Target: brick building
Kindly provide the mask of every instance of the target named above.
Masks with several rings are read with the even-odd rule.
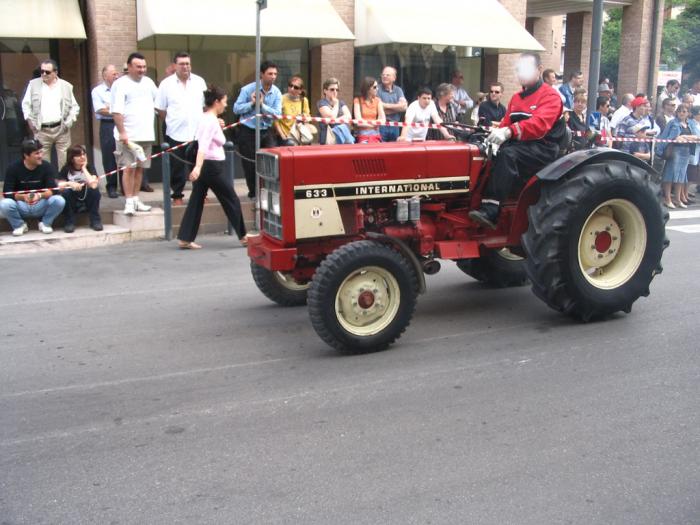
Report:
[[[399,71],[399,82],[411,98],[418,86],[448,81],[452,70],[459,68],[465,73],[465,87],[472,94],[496,78],[505,84],[507,97],[518,89],[513,72],[516,55],[513,49],[539,48],[546,66],[565,73],[580,69],[587,75],[590,50],[592,0],[456,0],[438,21],[435,9],[425,9],[424,0],[403,0],[400,21],[382,12],[390,5],[381,0],[306,0],[295,3],[271,0],[262,17],[263,36],[272,33],[280,36],[263,39],[263,56],[280,64],[280,86],[295,72],[306,78],[311,101],[318,98],[323,80],[331,75],[340,79],[341,98],[349,102],[364,75],[378,76],[383,64],[395,65]],[[25,131],[19,104],[28,80],[41,59],[52,57],[60,64],[60,76],[72,83],[82,112],[73,134],[74,142],[98,144],[89,95],[91,87],[99,83],[102,66],[111,62],[120,68],[129,53],[139,49],[147,58],[150,76],[157,82],[161,81],[175,51],[186,50],[192,54],[193,70],[208,81],[226,88],[232,97],[254,77],[254,0],[227,0],[210,4],[173,0],[0,0],[0,79],[2,90],[2,122],[0,126],[0,179],[8,161],[18,156],[18,144]],[[615,0],[624,10],[618,91],[646,91],[647,70],[651,61],[650,38],[655,3],[664,0]],[[355,41],[338,37],[314,32],[320,24],[325,28],[340,24]],[[562,48],[564,30],[566,34],[566,50],[562,68]],[[38,17],[52,23],[28,23]],[[303,12],[304,6],[316,6],[312,12]],[[512,50],[507,47],[512,38],[517,41]]]

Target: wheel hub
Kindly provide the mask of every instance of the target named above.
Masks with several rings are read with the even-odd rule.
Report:
[[[619,252],[622,237],[622,233],[620,227],[614,217],[606,212],[606,210],[601,209],[589,218],[582,233],[581,260],[585,267],[592,267],[601,268],[606,266],[615,260]]]
[[[358,335],[371,335],[379,331],[391,322],[397,311],[400,297],[400,292],[395,278],[387,271],[378,267],[365,267],[348,276],[339,287],[336,298],[336,313],[341,324],[348,330]]]
[[[366,309],[371,308],[375,301],[375,298],[373,292],[366,290],[361,292],[358,298],[358,304],[361,308]]]
[[[586,280],[596,288],[608,290],[618,288],[628,281],[638,270],[644,256],[647,242],[646,224],[638,207],[627,199],[612,199],[603,203],[593,211],[583,225],[579,239],[578,250],[579,265]]]

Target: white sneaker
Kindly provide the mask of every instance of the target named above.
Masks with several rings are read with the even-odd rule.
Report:
[[[153,208],[149,205],[144,204],[138,197],[134,197],[134,203],[135,211],[146,212],[150,211]]]
[[[27,223],[23,223],[21,227],[16,228],[12,231],[12,235],[15,236],[21,236],[29,230]]]
[[[38,223],[38,230],[45,234],[49,234],[53,233],[53,228],[50,226],[44,225],[43,221]]]
[[[133,198],[129,199],[127,199],[126,202],[124,210],[124,214],[129,216],[133,216],[135,213],[135,207]]]

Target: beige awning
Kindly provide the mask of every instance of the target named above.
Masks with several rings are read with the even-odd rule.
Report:
[[[155,35],[192,35],[203,36],[256,37],[256,0],[221,0],[207,1],[179,0],[137,0],[137,27],[138,39],[142,40]],[[268,0],[268,7],[261,12],[261,35],[266,38],[312,39],[317,45],[349,40],[353,40],[354,36],[331,5],[328,0]]]
[[[79,6],[78,0],[0,0],[0,37],[11,38],[45,38],[68,39],[86,39],[86,34]]]
[[[474,47],[501,52],[540,51],[545,50],[536,40],[497,0],[443,0],[435,4],[421,0],[355,0],[355,47],[394,43]]]

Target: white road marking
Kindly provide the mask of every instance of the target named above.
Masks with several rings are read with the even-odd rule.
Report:
[[[670,230],[678,231],[684,233],[700,233],[700,224],[692,224],[688,225],[670,226],[665,229]]]
[[[687,219],[700,218],[700,210],[681,210],[677,211],[669,211],[670,220],[681,219]]]
[[[7,399],[28,396],[38,395],[75,390],[88,390],[122,385],[135,383],[156,381],[207,373],[246,367],[252,367],[292,360],[297,358],[288,357],[290,358],[277,358],[265,360],[231,364],[213,367],[193,369],[148,376],[144,376],[128,378],[84,384],[78,384],[28,391],[24,391],[2,395],[0,397],[0,401]]]

